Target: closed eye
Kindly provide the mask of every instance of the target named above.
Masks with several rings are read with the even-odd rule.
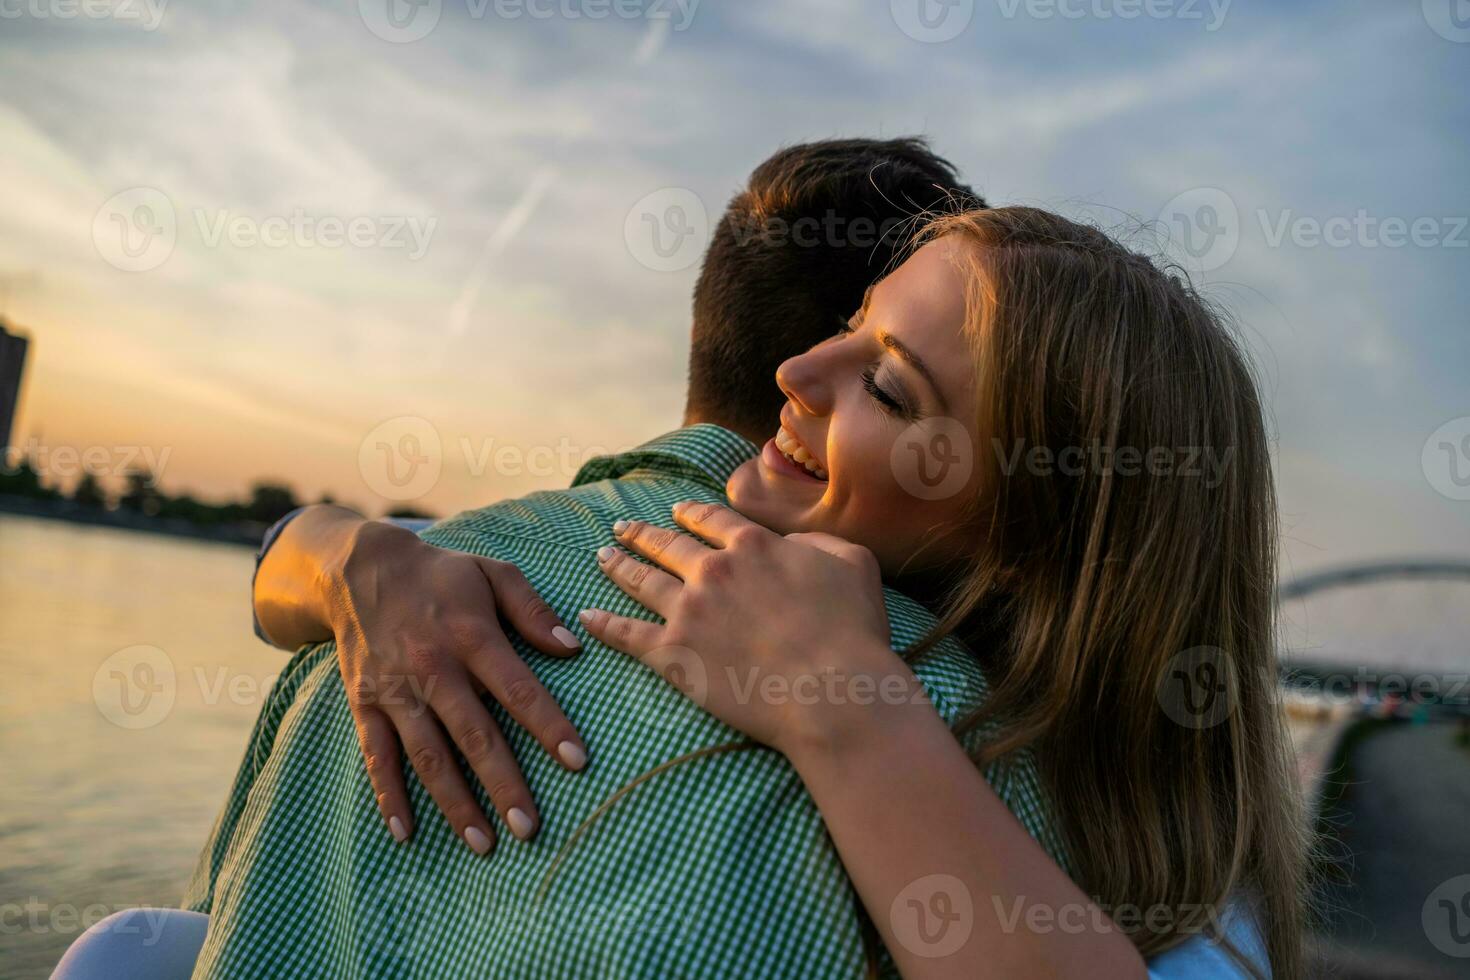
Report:
[[[912,420],[917,420],[917,412],[909,403],[903,392],[893,393],[877,382],[877,367],[870,367],[861,375],[863,386],[870,396],[889,414]]]

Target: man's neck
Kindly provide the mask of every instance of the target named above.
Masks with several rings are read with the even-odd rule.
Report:
[[[774,426],[768,431],[758,431],[748,426],[735,424],[730,421],[691,407],[685,410],[682,425],[687,427],[698,424],[712,424],[717,425],[739,434],[757,446],[762,446],[774,431]]]

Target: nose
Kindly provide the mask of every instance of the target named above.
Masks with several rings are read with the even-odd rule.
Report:
[[[784,361],[777,369],[776,380],[779,387],[791,402],[804,413],[813,416],[823,416],[829,414],[832,408],[832,349],[838,345],[827,342]]]

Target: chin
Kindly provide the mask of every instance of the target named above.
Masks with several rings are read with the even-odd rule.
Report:
[[[801,519],[807,509],[780,492],[780,488],[773,485],[768,474],[763,473],[758,458],[743,464],[732,473],[725,488],[731,507],[744,516],[778,533],[785,534],[806,530]]]

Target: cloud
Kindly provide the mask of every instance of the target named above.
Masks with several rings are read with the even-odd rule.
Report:
[[[1414,5],[1233,6],[1218,32],[1177,20],[1009,17],[988,2],[953,42],[923,45],[897,29],[887,3],[766,0],[700,7],[684,31],[667,21],[471,18],[465,5],[446,2],[443,22],[422,42],[391,45],[366,30],[353,3],[249,4],[171,3],[160,30],[6,20],[0,64],[8,85],[0,102],[0,276],[35,269],[41,278],[10,301],[36,333],[39,375],[61,395],[111,372],[197,406],[199,428],[294,431],[323,458],[301,462],[303,485],[347,487],[355,465],[334,455],[392,411],[433,415],[448,432],[546,440],[577,431],[606,445],[630,442],[678,421],[693,270],[656,274],[629,256],[622,226],[632,204],[658,188],[690,188],[715,213],[754,165],[778,145],[822,136],[927,133],[995,203],[1042,203],[1116,227],[1153,219],[1172,196],[1193,187],[1224,187],[1246,216],[1239,251],[1208,283],[1240,315],[1260,359],[1269,364],[1286,496],[1313,517],[1313,547],[1434,542],[1428,524],[1390,502],[1421,499],[1423,481],[1404,446],[1466,404],[1470,296],[1460,251],[1273,247],[1263,242],[1255,215],[1470,215],[1463,107],[1446,96],[1470,80],[1462,49],[1430,31]],[[313,216],[410,215],[436,224],[422,259],[383,249],[240,248],[203,241],[196,218],[226,213],[258,221],[302,209]],[[140,184],[164,189],[180,214],[178,246],[162,268],[133,275],[106,266],[90,238],[93,215],[113,193]],[[442,508],[474,504],[488,489],[465,474],[436,498]],[[190,459],[218,459],[203,449],[178,454],[172,476],[187,485]],[[1356,478],[1375,480],[1375,496],[1332,493]],[[1462,511],[1425,508],[1435,521],[1467,523]],[[242,454],[233,478],[243,483],[257,462]],[[1302,459],[1325,452],[1335,469]]]

